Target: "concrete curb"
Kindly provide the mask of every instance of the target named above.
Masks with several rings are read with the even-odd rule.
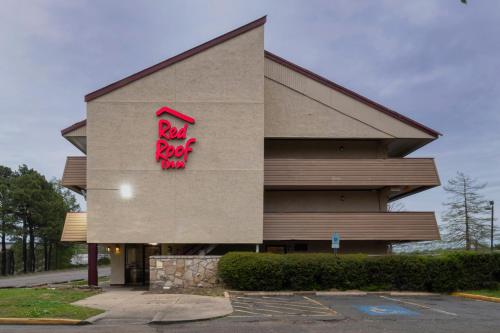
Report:
[[[156,314],[153,318],[148,324],[159,325],[165,325],[181,323],[186,323],[203,321],[222,318],[232,314],[232,312],[230,313],[225,314],[211,317],[205,317],[189,319],[169,320],[164,320],[158,319],[162,316],[161,312]]]
[[[420,292],[389,291],[375,292],[367,292],[355,290],[349,291],[279,291],[275,292],[253,291],[230,291],[224,292],[232,296],[299,296],[355,296],[378,295],[401,296],[434,296],[439,295],[438,293]]]
[[[86,319],[86,320],[81,321],[84,323],[82,324],[92,324],[99,320],[103,318],[107,315],[108,311],[102,313]]]
[[[500,303],[500,298],[487,296],[481,295],[472,294],[457,292],[455,292],[450,295],[460,297],[471,299],[485,301]]]
[[[66,319],[60,318],[0,318],[0,325],[82,325],[89,324],[84,320]]]

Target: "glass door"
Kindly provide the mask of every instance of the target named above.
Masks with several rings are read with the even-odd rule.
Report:
[[[126,244],[125,249],[125,283],[128,285],[145,285],[149,284],[150,277],[149,262],[149,257],[161,254],[161,245],[130,244]]]
[[[143,273],[144,269],[143,250],[143,244],[126,244],[125,249],[125,283],[129,285],[138,285],[143,284]]]

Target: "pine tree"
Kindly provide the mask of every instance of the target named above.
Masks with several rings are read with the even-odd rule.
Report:
[[[443,204],[448,208],[442,218],[445,223],[446,235],[447,240],[455,243],[461,246],[465,246],[465,250],[470,250],[473,245],[476,250],[479,246],[481,241],[486,239],[490,234],[488,223],[487,211],[488,203],[480,193],[478,192],[486,187],[486,183],[478,183],[478,181],[458,171],[454,178],[450,179],[444,189],[450,195],[449,201]]]
[[[0,166],[0,230],[1,246],[0,250],[1,256],[1,275],[7,275],[7,253],[6,242],[8,234],[11,233],[14,228],[14,224],[13,209],[11,200],[10,195],[12,178],[14,174],[10,168],[4,166]]]

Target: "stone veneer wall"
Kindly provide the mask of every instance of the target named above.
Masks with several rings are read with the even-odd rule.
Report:
[[[217,273],[217,266],[220,256],[199,256],[168,255],[164,256],[150,256],[150,289],[155,290],[177,288],[204,287],[213,287],[218,284]]]

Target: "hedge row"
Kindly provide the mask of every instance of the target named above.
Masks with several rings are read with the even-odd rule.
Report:
[[[346,290],[350,289],[373,290],[404,290],[437,292],[498,287],[500,280],[500,253],[466,253],[462,252],[435,256],[413,255],[397,255],[373,257],[362,255],[347,255],[335,256],[331,254],[277,254],[263,253],[234,252],[223,255],[218,266],[218,275],[228,287],[239,290],[320,290],[333,289]]]

